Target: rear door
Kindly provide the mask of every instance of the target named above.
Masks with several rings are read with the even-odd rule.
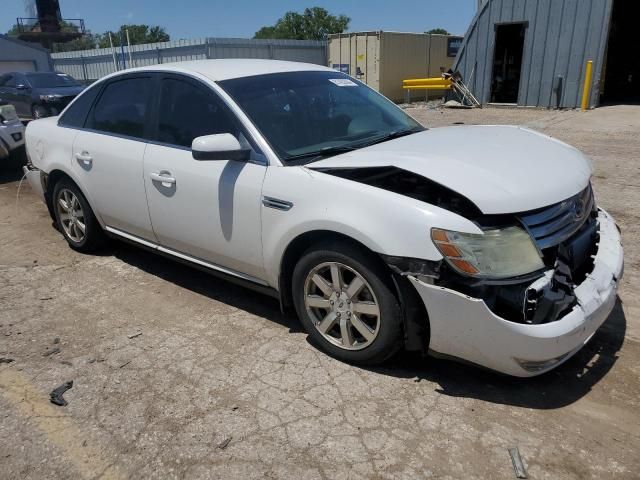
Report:
[[[154,231],[161,246],[200,261],[260,279],[265,278],[261,244],[261,191],[267,165],[256,146],[252,147],[252,162],[243,162],[222,160],[210,161],[197,161],[192,156],[191,145],[194,138],[208,134],[231,133],[248,149],[252,143],[236,117],[210,87],[186,76],[165,74],[160,80],[155,137],[156,142],[148,146],[145,152],[144,173],[149,210]],[[158,174],[167,178],[166,182],[156,180]]]
[[[122,75],[111,80],[104,86],[87,117],[84,128],[78,132],[73,147],[73,166],[82,186],[86,188],[93,202],[93,208],[98,212],[109,229],[154,242],[154,237],[148,212],[143,175],[143,161],[150,130],[150,107],[156,80],[153,74]]]

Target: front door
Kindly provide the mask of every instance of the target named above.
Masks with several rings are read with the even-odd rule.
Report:
[[[143,175],[143,163],[149,125],[148,121],[153,80],[151,76],[125,76],[108,83],[88,116],[86,129],[79,131],[74,142],[72,156],[73,167],[82,184],[90,195],[93,207],[100,215],[108,227],[151,241],[155,241],[148,212]]]
[[[211,88],[187,77],[172,75],[161,78],[156,131],[156,143],[148,145],[144,158],[144,178],[151,221],[160,245],[174,252],[258,279],[265,279],[261,245],[261,190],[266,171],[266,165],[254,162],[222,161],[199,161],[192,158],[191,145],[194,138],[208,134],[231,133],[249,148],[247,137],[234,115]],[[252,154],[254,161],[261,156],[254,150]]]
[[[20,100],[19,91],[16,87],[17,85],[17,81],[16,74],[8,74],[2,77],[0,85],[0,100],[6,101],[14,106],[18,115],[21,116],[25,116],[30,115],[30,112],[25,112],[24,105]]]
[[[15,76],[16,87],[14,91],[16,112],[21,116],[30,117],[32,114],[32,87],[24,75],[20,73]]]

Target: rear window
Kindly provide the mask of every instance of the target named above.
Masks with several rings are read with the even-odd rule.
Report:
[[[96,98],[101,89],[101,86],[94,86],[83,92],[70,106],[61,117],[59,121],[59,125],[67,127],[80,128],[84,126],[88,113]]]
[[[149,105],[149,99],[152,88],[150,77],[135,77],[111,82],[104,88],[103,92],[94,107],[87,126],[94,130],[137,138],[144,138],[145,132],[145,121]]]

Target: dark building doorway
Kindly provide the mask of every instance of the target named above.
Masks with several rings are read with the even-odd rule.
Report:
[[[602,97],[603,102],[614,103],[640,103],[640,37],[638,31],[638,22],[640,18],[640,0],[614,0],[608,42],[604,89]]]
[[[493,61],[491,95],[491,103],[517,103],[518,99],[519,88],[522,64],[524,41],[526,29],[526,23],[516,23],[510,24],[496,25],[494,57]]]

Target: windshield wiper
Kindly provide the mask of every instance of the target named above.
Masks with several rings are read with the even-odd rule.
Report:
[[[352,151],[359,147],[343,145],[344,146],[337,146],[325,147],[319,150],[300,154],[294,155],[289,156],[284,159],[287,162],[304,159],[312,159],[309,161],[313,161],[317,159],[348,152]]]
[[[405,129],[393,131],[389,133],[378,137],[370,141],[363,144],[359,144],[356,148],[362,148],[381,143],[394,139],[409,135],[423,131],[423,128],[419,127],[415,127],[410,129]]]
[[[284,159],[287,162],[294,162],[300,160],[305,160],[305,163],[310,163],[319,159],[335,155],[352,151],[380,143],[412,134],[423,130],[422,126],[410,129],[396,130],[378,137],[366,142],[354,144],[326,147],[316,151],[299,154],[290,156]]]

